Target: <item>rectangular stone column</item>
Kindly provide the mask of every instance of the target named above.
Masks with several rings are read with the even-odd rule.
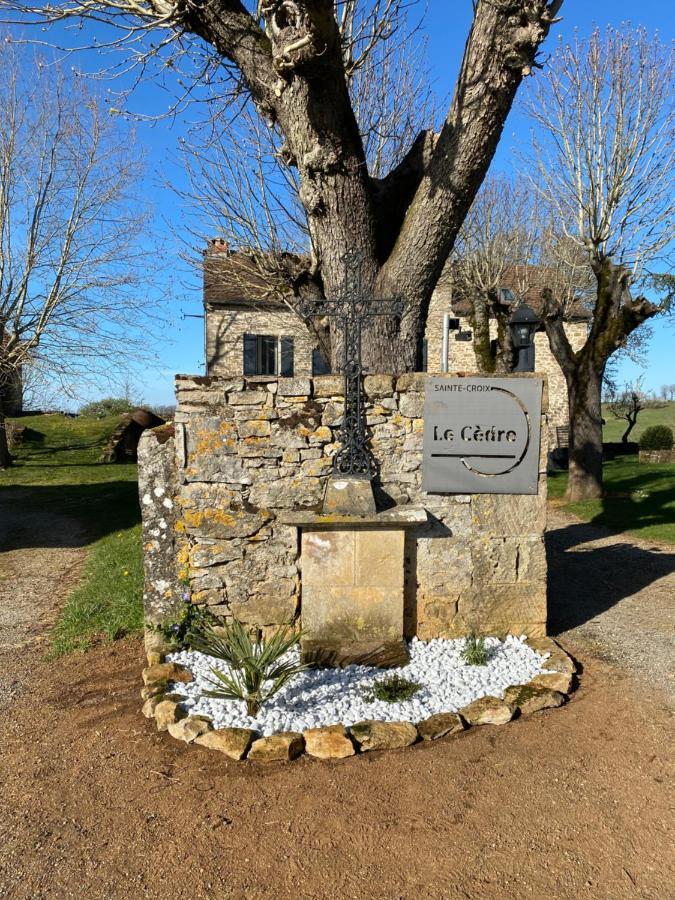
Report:
[[[386,666],[403,664],[408,658],[403,634],[404,590],[404,529],[354,529],[350,530],[320,531],[302,530],[302,627],[307,636],[302,642],[303,656],[314,663],[341,666],[355,663]]]

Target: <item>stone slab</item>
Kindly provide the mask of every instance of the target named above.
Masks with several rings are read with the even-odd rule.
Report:
[[[404,592],[404,533],[400,528],[395,530],[302,532],[302,625],[305,636],[302,642],[303,654],[325,665],[344,665],[348,659],[387,657],[406,657],[403,640]]]

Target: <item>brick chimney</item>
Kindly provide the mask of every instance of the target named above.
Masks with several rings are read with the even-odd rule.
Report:
[[[223,254],[229,254],[229,243],[222,238],[211,238],[208,243],[207,252]]]

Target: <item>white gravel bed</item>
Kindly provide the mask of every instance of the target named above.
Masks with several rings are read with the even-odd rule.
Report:
[[[435,639],[425,643],[413,638],[409,645],[410,662],[403,667],[385,670],[363,666],[350,666],[343,669],[309,669],[298,675],[265,704],[256,717],[248,716],[243,701],[221,700],[201,696],[202,692],[213,688],[211,667],[227,670],[225,663],[195,651],[183,651],[170,654],[167,659],[181,664],[191,671],[196,680],[176,687],[187,698],[182,705],[190,714],[210,716],[214,728],[241,727],[254,729],[267,736],[280,731],[302,731],[309,728],[339,723],[349,726],[363,719],[418,722],[436,713],[453,712],[483,696],[490,695],[501,697],[508,686],[526,683],[543,671],[544,656],[539,655],[524,643],[525,638],[509,636],[503,641],[496,638],[486,638],[486,645],[490,650],[488,662],[483,666],[467,666],[460,657],[464,639]],[[394,703],[378,701],[368,702],[362,696],[365,689],[375,681],[395,672],[423,686],[409,701]]]

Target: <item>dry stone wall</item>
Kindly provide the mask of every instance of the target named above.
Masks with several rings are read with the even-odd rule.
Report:
[[[260,627],[276,625],[301,614],[301,562],[298,529],[280,522],[287,510],[319,510],[337,444],[337,431],[342,413],[342,378],[335,376],[259,379],[177,376],[175,435],[159,443],[154,432],[144,434],[139,453],[146,556],[146,607],[149,620],[169,622],[185,587],[193,603],[205,605],[217,616],[231,616]],[[380,507],[404,504],[423,505],[429,512],[429,522],[406,532],[405,625],[408,637],[458,636],[473,628],[486,633],[546,634],[546,561],[544,552],[546,428],[542,427],[543,442],[540,460],[540,487],[538,495],[432,495],[421,491],[424,374],[407,374],[399,376],[366,376],[367,418],[374,455],[381,462],[375,491]],[[543,401],[545,427],[547,396]]]

